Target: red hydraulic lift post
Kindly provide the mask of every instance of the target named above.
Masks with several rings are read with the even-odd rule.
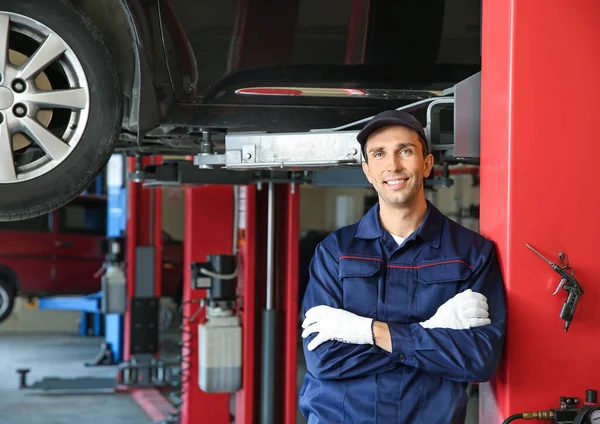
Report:
[[[299,223],[299,196],[298,187],[292,184],[286,187],[287,195],[287,206],[285,226],[286,247],[285,245],[286,257],[285,280],[286,284],[285,297],[285,375],[284,398],[284,424],[295,424],[297,415],[297,390],[296,383],[297,379],[298,329],[299,324],[298,311],[299,307],[298,298],[298,283]]]
[[[154,229],[153,235],[154,237],[153,244],[155,248],[155,296],[160,298],[162,294],[163,255],[163,239],[162,222],[163,224],[162,213],[163,209],[162,204],[162,188],[160,187],[153,190],[153,207]],[[154,156],[152,162],[153,164],[158,165],[162,164],[163,160],[162,156]]]
[[[600,57],[597,52],[600,41],[600,2],[593,0],[547,2],[543,0],[492,0],[483,2],[482,21],[481,164],[481,232],[496,242],[506,285],[508,312],[507,340],[502,367],[493,381],[480,387],[480,423],[496,424],[512,414],[560,407],[560,396],[579,397],[582,403],[587,389],[600,389],[600,309],[595,304],[600,295],[597,241],[600,237],[597,163],[600,153],[598,139],[596,100],[600,94]],[[526,247],[525,242],[559,265],[558,252],[568,255],[569,263],[584,290],[567,333],[559,316],[568,294],[563,290],[552,296],[561,278],[548,264]]]
[[[136,283],[138,271],[136,267],[138,247],[154,247],[154,253],[153,289],[147,291],[146,296],[153,295],[159,301],[162,291],[162,188],[144,188],[142,183],[130,181],[128,183],[128,208],[126,248],[127,252],[127,310],[125,315],[124,332],[124,361],[130,360],[135,354],[131,347],[132,317],[132,299],[138,297]],[[152,420],[158,421],[166,419],[176,411],[159,390],[152,388],[132,388],[131,395]],[[143,166],[162,163],[162,157],[142,157]],[[135,170],[135,158],[128,158],[128,168],[130,172]],[[155,331],[160,331],[156,325]],[[159,354],[154,354],[155,358]]]
[[[236,424],[249,424],[263,422],[279,422],[290,424],[296,423],[297,403],[297,389],[296,385],[298,338],[298,242],[299,216],[299,194],[296,187],[274,184],[271,191],[266,184],[260,191],[254,186],[240,187],[240,212],[241,218],[239,244],[240,273],[238,277],[238,288],[242,296],[241,309],[241,323],[243,330],[243,387],[236,395]],[[273,368],[268,378],[269,408],[262,405],[266,398],[260,398],[264,374],[258,374],[264,364],[265,345],[260,344],[264,333],[258,313],[266,306],[267,280],[267,258],[269,215],[272,221],[271,226],[273,240],[271,308],[277,314],[276,337],[267,338],[275,344],[269,345],[278,360],[272,361]],[[273,205],[273,212],[269,214],[269,205]],[[269,203],[269,193],[273,199]]]
[[[195,262],[206,262],[210,254],[231,254],[233,250],[233,235],[234,203],[233,188],[229,186],[202,186],[185,189],[185,220],[184,263],[185,275],[184,279],[183,334],[183,378],[181,416],[181,424],[230,424],[230,394],[207,394],[200,389],[198,379],[198,325],[204,318],[205,314],[203,310],[199,312],[200,300],[207,297],[206,290],[191,290],[190,277],[190,265]],[[193,322],[188,319],[197,314]]]
[[[238,216],[240,225],[239,229],[238,250],[240,270],[238,277],[238,289],[242,297],[241,311],[242,339],[242,389],[236,393],[236,424],[253,424],[255,420],[255,402],[256,390],[255,386],[256,334],[255,327],[257,323],[256,318],[256,270],[255,266],[256,260],[256,186],[243,186],[238,189],[240,194]]]
[[[150,227],[154,225],[151,221],[151,189],[145,189],[142,183],[137,183],[129,180],[127,189],[128,203],[127,230],[126,234],[127,288],[128,307],[125,315],[124,334],[124,361],[129,360],[132,356],[130,343],[131,327],[131,313],[130,302],[135,295],[136,267],[135,269],[137,247],[146,246],[151,246],[153,241],[151,237],[151,232]],[[135,158],[127,158],[129,173],[135,169]],[[151,164],[151,158],[145,157],[141,159],[144,166]]]
[[[298,331],[299,324],[298,305],[299,195],[295,185],[269,184],[267,193],[267,240],[271,237],[272,243],[265,243],[267,256],[271,247],[273,259],[265,261],[267,274],[265,281],[266,292],[260,294],[265,300],[263,314],[260,385],[261,389],[261,412],[260,423],[277,423],[294,424],[296,420],[297,373]],[[275,332],[269,336],[265,335],[272,330],[265,323],[266,312],[273,314]],[[271,285],[269,281],[268,270],[272,268]],[[259,250],[263,246],[259,243]]]

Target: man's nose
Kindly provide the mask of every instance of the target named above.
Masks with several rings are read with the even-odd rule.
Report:
[[[399,171],[403,169],[402,165],[402,161],[401,158],[397,155],[392,155],[387,165],[388,165],[388,171],[391,172],[395,172]]]

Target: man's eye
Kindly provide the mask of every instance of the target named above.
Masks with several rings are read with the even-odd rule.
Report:
[[[376,157],[381,157],[383,154],[381,152],[377,152],[373,154],[373,157],[378,158]]]
[[[412,152],[412,150],[408,148],[406,149],[404,149],[400,152],[403,154],[411,154]]]

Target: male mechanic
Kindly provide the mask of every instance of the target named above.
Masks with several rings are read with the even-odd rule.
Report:
[[[506,312],[502,278],[494,243],[448,219],[424,197],[424,179],[432,173],[433,162],[423,128],[416,118],[406,112],[393,110],[380,113],[371,119],[357,137],[363,149],[365,175],[378,193],[379,201],[358,223],[333,232],[317,247],[310,268],[310,277],[302,308],[305,317],[302,336],[308,372],[300,393],[299,406],[309,423],[449,424],[464,423],[467,402],[466,383],[487,381],[495,374],[503,348]]]

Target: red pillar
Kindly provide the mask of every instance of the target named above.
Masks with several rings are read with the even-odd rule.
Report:
[[[153,188],[153,221],[154,219],[153,243],[155,250],[155,296],[161,297],[162,291],[163,258],[163,248],[162,225],[162,197],[163,191],[162,187]],[[153,164],[160,165],[163,161],[161,156],[154,156],[152,160]]]
[[[285,271],[285,342],[285,368],[284,405],[284,423],[289,424],[295,424],[297,413],[297,377],[298,329],[299,325],[298,310],[298,265],[299,243],[299,187],[288,185],[286,189],[287,199],[287,211],[285,225],[286,250]]]
[[[595,168],[600,149],[598,141],[596,99],[600,93],[600,57],[598,53],[600,34],[597,18],[600,14],[600,3],[596,0],[560,0],[549,2],[542,0],[489,0],[483,2],[481,154],[481,233],[496,241],[505,279],[508,307],[507,339],[503,365],[491,385],[481,385],[481,424],[497,424],[510,414],[559,407],[559,396],[576,396],[584,399],[586,389],[600,389],[600,351],[598,345],[600,338],[600,310],[595,304],[600,295],[597,243],[600,233],[597,209],[600,205]],[[551,260],[558,263],[557,252],[565,252],[585,293],[581,298],[569,331],[565,332],[559,314],[566,297],[565,290],[551,296],[561,278],[549,266],[526,247],[527,242]]]
[[[240,273],[238,277],[238,290],[242,295],[241,320],[243,331],[243,388],[236,395],[236,424],[251,424],[259,422],[260,400],[260,370],[262,349],[260,343],[262,336],[260,312],[264,307],[266,294],[265,287],[267,215],[266,211],[267,201],[266,190],[257,192],[256,186],[240,187],[240,212],[241,220],[239,248]],[[277,356],[284,359],[277,362],[276,377],[275,422],[279,423],[292,424],[296,423],[297,401],[297,389],[296,385],[298,338],[298,246],[299,214],[299,198],[298,187],[293,191],[289,185],[276,185],[275,240],[275,266],[276,308],[279,313],[279,329],[277,333]]]
[[[136,297],[136,248],[154,246],[154,279],[153,284],[154,296],[160,297],[162,292],[162,188],[144,188],[142,183],[136,183],[129,180],[128,185],[128,212],[126,242],[127,280],[127,289],[128,307],[125,314],[124,327],[124,350],[123,356],[126,361],[132,358],[130,335],[132,330],[131,299]],[[176,411],[159,390],[152,388],[133,388],[130,392],[132,396],[153,421],[163,421]],[[162,157],[142,157],[143,166],[162,163]],[[129,158],[127,162],[127,168],[131,173],[135,168],[135,158]]]
[[[255,420],[257,404],[255,404],[256,393],[258,385],[255,374],[257,357],[256,353],[257,343],[257,334],[256,327],[258,323],[256,317],[257,310],[256,303],[256,212],[256,186],[241,186],[239,190],[240,196],[239,219],[240,227],[238,232],[239,236],[238,249],[239,260],[238,289],[242,296],[241,314],[240,314],[242,329],[242,356],[242,389],[236,393],[236,424],[253,424]]]
[[[162,227],[162,221],[151,219],[154,206],[152,203],[153,191],[156,200],[156,194],[158,190],[148,188],[144,188],[142,183],[135,183],[129,179],[127,188],[128,204],[127,231],[126,236],[127,290],[128,306],[131,299],[135,297],[136,259],[136,247],[143,247],[152,246],[155,241],[151,235],[152,231]],[[124,319],[124,344],[123,357],[126,362],[131,358],[130,344],[131,324],[131,308],[128,307]],[[131,173],[135,168],[135,158],[127,158],[127,168]],[[148,165],[152,162],[150,157],[146,157],[142,159],[144,165]]]
[[[198,310],[200,300],[206,297],[206,290],[190,290],[190,264],[194,262],[206,262],[210,254],[231,254],[233,250],[233,190],[231,186],[203,186],[186,189],[184,257],[185,272],[184,283],[183,332],[182,336],[184,345],[182,353],[184,357],[183,400],[181,415],[181,424],[225,424],[230,422],[229,416],[230,398],[229,394],[208,394],[200,390],[198,383],[198,325],[205,315],[203,310],[192,323],[187,318],[191,318]]]

